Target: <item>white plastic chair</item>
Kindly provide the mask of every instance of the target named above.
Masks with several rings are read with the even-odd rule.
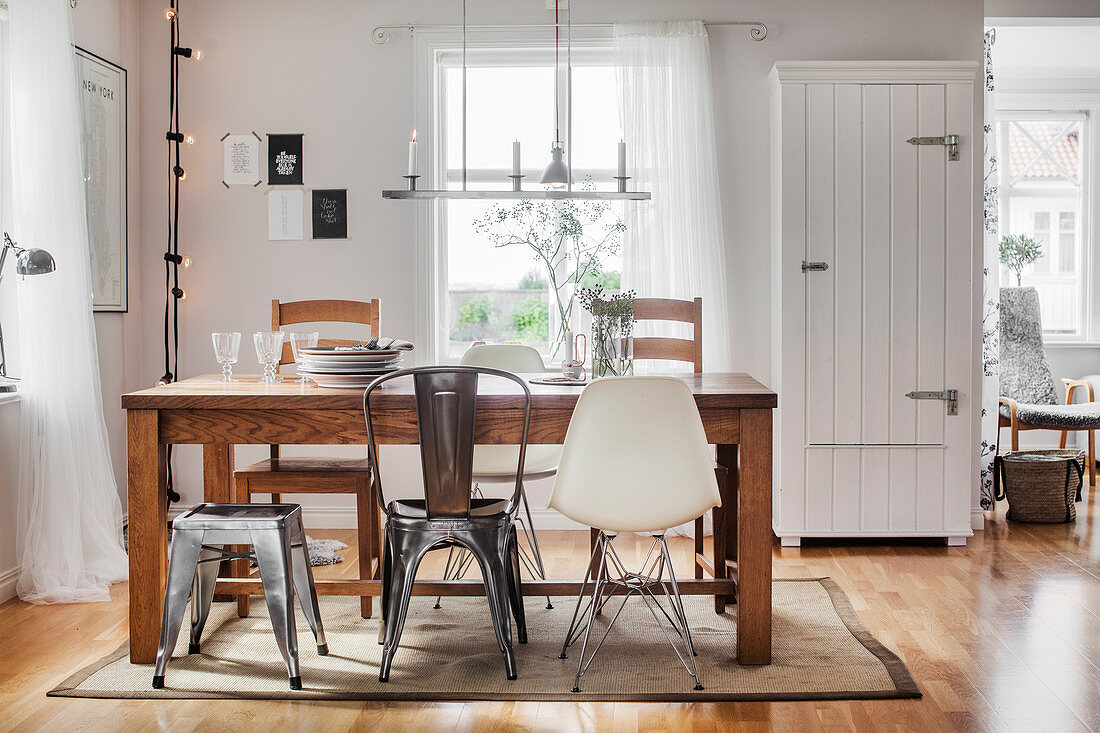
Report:
[[[499,369],[517,374],[543,373],[547,370],[537,349],[521,344],[482,344],[473,346],[464,353],[460,363],[464,366],[475,366]],[[473,463],[474,495],[480,497],[480,484],[514,484],[519,446],[505,445],[475,445]],[[546,579],[546,574],[525,491],[521,491],[523,515],[517,517],[517,524],[526,542],[519,542],[519,554],[522,563],[532,578]],[[522,482],[551,477],[555,474],[562,449],[559,445],[527,445]],[[469,553],[453,548],[449,552],[444,571],[444,579],[461,579],[472,564],[473,558]],[[552,609],[553,605],[547,596],[547,608]],[[440,598],[436,599],[435,609],[440,607]]]
[[[566,659],[566,650],[584,634],[573,692],[579,692],[579,678],[587,671],[627,601],[635,594],[643,599],[689,674],[696,680],[695,690],[703,690],[694,658],[694,648],[664,535],[668,529],[694,519],[722,503],[705,432],[691,391],[681,379],[662,377],[627,377],[595,380],[582,391],[570,422],[549,506],[575,521],[599,530],[598,538],[559,658]],[[648,533],[654,538],[639,572],[628,572],[614,549],[612,542],[619,532]],[[591,654],[586,656],[595,617],[619,589],[626,595]],[[590,579],[593,583],[588,605],[581,611]],[[666,610],[653,590],[659,588],[670,608]]]

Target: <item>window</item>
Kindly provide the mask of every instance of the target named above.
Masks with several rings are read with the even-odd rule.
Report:
[[[1001,173],[999,188],[1001,235],[1027,235],[1042,244],[1042,256],[1023,270],[1020,284],[1035,287],[1039,294],[1044,330],[1053,339],[1082,340],[1088,337],[1087,295],[1089,256],[1085,186],[1085,139],[1088,117],[1082,113],[1031,112],[1027,113],[1002,113],[998,118]],[[1002,265],[1001,286],[1016,286],[1016,277]]]
[[[527,342],[547,355],[560,323],[558,295],[566,302],[575,285],[568,265],[553,274],[561,287],[555,290],[545,264],[524,242],[494,243],[486,217],[521,204],[516,200],[441,200],[430,206],[429,238],[435,265],[430,337],[436,361],[456,360],[473,343],[481,341]],[[540,191],[539,179],[549,159],[554,132],[555,53],[543,43],[543,48],[478,48],[467,51],[466,96],[467,187],[505,190],[511,188],[512,142],[520,141],[524,189]],[[591,186],[599,190],[613,190],[617,143],[621,136],[615,71],[606,44],[590,43],[579,49],[574,38],[572,83],[573,113],[571,143],[567,129],[560,132],[572,157],[574,187]],[[433,103],[439,106],[429,124],[434,164],[428,172],[430,185],[458,189],[462,188],[462,54],[451,47],[434,53]],[[601,257],[599,272],[589,272],[580,285],[602,284],[606,289],[617,289],[622,258],[614,250]],[[584,231],[602,233],[622,216],[621,203],[600,201]],[[565,88],[561,89],[564,121]]]

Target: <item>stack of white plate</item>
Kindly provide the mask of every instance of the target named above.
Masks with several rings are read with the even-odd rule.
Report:
[[[368,386],[377,377],[401,368],[403,354],[402,350],[379,350],[357,349],[342,347],[316,347],[299,349],[300,363],[297,370],[299,374],[307,377],[322,387],[351,388],[362,388]]]

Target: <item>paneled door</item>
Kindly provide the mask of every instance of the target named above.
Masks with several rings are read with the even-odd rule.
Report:
[[[775,374],[780,400],[776,531],[790,545],[803,536],[943,536],[958,544],[971,534],[969,515],[973,474],[971,387],[975,351],[972,289],[975,240],[973,67],[938,69],[896,69],[849,68],[831,76],[778,64],[774,77],[775,134],[776,318],[778,345]]]

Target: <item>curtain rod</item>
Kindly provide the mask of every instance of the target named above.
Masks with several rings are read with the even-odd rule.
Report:
[[[411,35],[416,29],[426,29],[437,30],[458,28],[462,26],[454,25],[422,24],[409,23],[396,25],[380,25],[373,28],[371,34],[373,42],[380,45],[386,44],[390,39],[390,31],[395,30],[407,29]],[[704,21],[704,25],[711,26],[749,26],[749,37],[755,41],[763,41],[767,36],[768,30],[766,25],[762,22],[756,21]],[[467,28],[484,29],[515,29],[554,28],[556,24],[492,24],[490,25],[468,25]],[[572,28],[612,28],[612,23],[574,23]]]

